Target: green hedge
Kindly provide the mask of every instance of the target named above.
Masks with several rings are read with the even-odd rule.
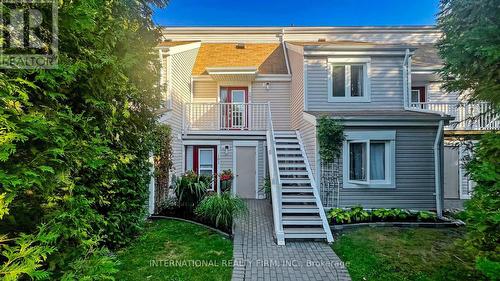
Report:
[[[152,51],[161,38],[154,26],[151,17],[154,4],[164,6],[168,1],[87,0],[83,1],[57,1],[59,20],[59,60],[56,69],[40,70],[1,70],[0,75],[0,220],[0,279],[9,280],[24,279],[28,276],[39,279],[49,276],[50,280],[105,280],[115,272],[115,258],[107,251],[125,245],[139,233],[146,214],[146,204],[150,174],[150,153],[167,130],[159,130],[156,121],[161,98],[158,86],[158,56]],[[1,12],[8,12],[7,7],[0,3]]]
[[[479,143],[474,150],[474,157],[466,166],[471,178],[476,184],[471,199],[465,203],[465,210],[464,214],[467,227],[467,234],[466,245],[472,252],[476,253],[476,265],[478,269],[493,280],[500,280],[500,186],[500,133],[490,133],[484,135]]]

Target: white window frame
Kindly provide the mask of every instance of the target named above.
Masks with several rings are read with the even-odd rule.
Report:
[[[201,175],[201,169],[202,171],[201,164],[201,151],[210,151],[212,156],[212,166],[210,172],[211,170],[211,176],[213,177],[215,173],[215,162],[214,155],[215,153],[214,148],[199,148],[198,151],[198,174]],[[214,181],[212,181],[211,186],[212,187],[206,190],[213,191],[214,191]],[[207,170],[205,167],[203,170]]]
[[[362,132],[346,132],[346,139],[343,144],[343,188],[395,188],[395,161],[396,157],[395,144],[396,131],[364,131]],[[350,167],[350,143],[365,143],[366,147],[366,177],[367,181],[350,180],[350,175],[349,171]],[[370,180],[370,143],[385,142],[385,180]]]
[[[371,84],[370,80],[371,76],[371,58],[328,58],[328,102],[371,102]],[[351,97],[351,65],[363,65],[363,96],[357,97]],[[333,66],[345,66],[345,96],[341,97],[333,96]]]

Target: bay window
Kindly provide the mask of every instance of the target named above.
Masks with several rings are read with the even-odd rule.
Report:
[[[344,163],[343,167],[344,183],[344,187],[394,187],[395,171],[395,132],[391,131],[382,131],[378,132],[347,132],[344,147]]]
[[[369,58],[359,58],[355,59],[341,58],[328,58],[329,65],[328,70],[328,102],[370,102],[370,84],[369,77],[371,61]]]

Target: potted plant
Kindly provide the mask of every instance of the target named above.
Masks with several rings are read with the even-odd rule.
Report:
[[[232,181],[234,177],[232,172],[229,168],[228,170],[223,170],[221,174],[220,175],[220,183],[221,191],[224,192],[225,192],[231,189],[232,183]]]

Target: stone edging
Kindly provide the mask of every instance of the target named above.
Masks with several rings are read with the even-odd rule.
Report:
[[[230,234],[220,230],[204,224],[191,220],[176,217],[164,216],[153,215],[148,218],[149,219],[155,220],[158,219],[165,219],[181,221],[194,224],[208,229],[213,231],[227,238],[232,240],[233,237]]]
[[[418,227],[435,228],[458,227],[465,225],[462,221],[456,220],[458,221],[434,222],[381,222],[359,223],[350,224],[334,225],[330,225],[330,229],[333,231],[340,231],[346,229],[351,229],[361,227]]]

